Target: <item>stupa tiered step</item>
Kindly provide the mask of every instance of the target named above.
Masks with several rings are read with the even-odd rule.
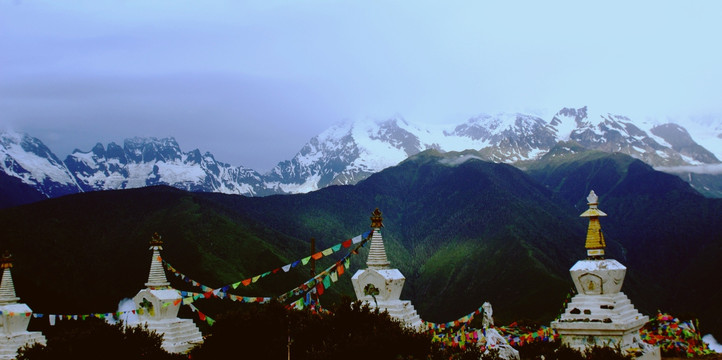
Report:
[[[184,319],[177,318],[157,321],[146,321],[148,329],[163,334],[163,340],[162,347],[167,351],[173,353],[186,353],[195,346],[202,344],[203,340],[200,330],[191,319]]]
[[[3,360],[15,359],[17,356],[17,352],[21,347],[37,343],[44,345],[46,345],[46,338],[39,332],[31,332],[25,331],[10,335],[4,334],[0,336],[0,359]]]
[[[391,317],[400,321],[408,327],[416,329],[422,329],[423,324],[421,319],[411,302],[407,300],[397,300],[395,301],[378,302],[379,311],[386,311]],[[374,307],[376,305],[371,301],[368,306]]]
[[[607,333],[615,333],[619,335],[636,332],[649,320],[648,316],[640,314],[624,293],[619,293],[608,295],[576,295],[568,304],[563,315],[555,323],[555,328],[570,333],[579,333],[587,330],[597,330]]]

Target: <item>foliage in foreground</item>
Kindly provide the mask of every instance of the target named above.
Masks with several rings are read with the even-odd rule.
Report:
[[[436,344],[432,344],[430,335],[418,333],[405,328],[384,313],[379,314],[358,302],[352,302],[347,298],[339,305],[334,307],[331,312],[320,315],[307,311],[288,310],[282,305],[277,303],[251,306],[219,316],[204,344],[192,352],[192,359],[197,360],[225,358],[230,354],[237,354],[245,357],[275,359],[286,358],[289,351],[292,359],[401,359],[479,359],[480,354],[478,350],[443,349]]]
[[[162,336],[141,326],[127,327],[121,323],[115,324],[109,324],[99,319],[89,319],[84,321],[64,321],[44,332],[47,339],[47,346],[36,344],[27,348],[21,348],[18,353],[17,360],[49,360],[62,359],[91,360],[104,359],[108,360],[123,359],[123,360],[140,358],[145,359],[162,360],[185,359],[183,356],[170,354],[161,348]]]
[[[495,351],[482,354],[477,346],[468,346],[464,349],[433,342],[431,333],[418,333],[404,327],[385,313],[379,313],[346,297],[341,304],[322,314],[306,311],[288,310],[280,303],[262,304],[249,304],[219,316],[202,345],[192,350],[191,359],[215,359],[239,356],[246,358],[286,358],[290,352],[291,358],[300,360],[309,359],[417,359],[494,360],[499,358]],[[187,355],[168,354],[161,348],[162,336],[143,327],[126,327],[121,324],[112,325],[98,319],[89,319],[85,321],[67,321],[46,329],[47,346],[37,345],[20,350],[18,360],[75,359],[158,359],[162,360],[187,359]],[[517,348],[521,359],[574,360],[624,360],[632,358],[616,349],[596,347],[582,353],[561,345],[561,341],[533,341]]]

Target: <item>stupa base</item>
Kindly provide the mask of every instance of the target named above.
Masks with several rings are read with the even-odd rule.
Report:
[[[404,325],[415,330],[421,330],[423,326],[421,319],[411,302],[407,300],[393,300],[389,301],[379,301],[378,306],[380,313],[385,311],[389,313],[390,317],[399,321]],[[370,308],[374,309],[376,306],[374,302],[364,301]]]
[[[146,323],[149,331],[154,331],[163,335],[162,348],[171,353],[183,354],[188,352],[194,347],[203,343],[203,339],[202,334],[198,328],[191,319],[185,319],[175,318],[156,321],[147,321]]]
[[[46,345],[46,339],[41,332],[28,332],[26,331],[10,335],[0,335],[0,360],[6,360],[15,359],[17,356],[17,351],[24,346],[30,346],[36,343]]]

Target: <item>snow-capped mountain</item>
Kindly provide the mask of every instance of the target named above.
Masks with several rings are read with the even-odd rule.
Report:
[[[644,161],[652,166],[663,167],[686,165],[697,165],[707,163],[718,163],[719,161],[712,153],[695,142],[686,130],[679,125],[670,123],[653,126],[646,131],[637,126],[632,120],[625,116],[609,114],[602,114],[590,117],[586,107],[579,109],[563,108],[552,119],[550,123],[552,127],[565,129],[557,132],[559,140],[573,140],[587,148],[609,152],[622,152]]]
[[[413,155],[435,145],[422,142],[424,138],[419,136],[423,130],[414,127],[404,120],[397,117],[391,119],[377,122],[369,119],[334,126],[309,141],[293,159],[279,163],[265,178],[268,186],[286,193],[306,192],[335,184],[353,184],[374,173],[396,164]]]
[[[587,148],[609,152],[621,152],[642,160],[655,167],[670,168],[685,165],[719,164],[718,156],[722,153],[722,136],[709,143],[714,145],[718,155],[699,145],[682,126],[675,124],[636,123],[628,117],[612,114],[591,114],[586,107],[578,108],[563,108],[548,121],[536,116],[521,114],[478,115],[457,126],[422,126],[411,123],[398,116],[384,120],[364,119],[334,126],[321,134],[311,139],[293,159],[279,163],[265,178],[267,185],[282,192],[306,192],[334,184],[354,184],[373,173],[396,164],[410,156],[427,149],[447,151],[479,150],[488,161],[516,163],[538,159],[561,141],[573,140]]]
[[[399,116],[381,120],[365,119],[335,125],[313,138],[290,160],[282,161],[265,175],[247,168],[219,162],[209,153],[202,154],[199,150],[183,152],[175,139],[138,138],[126,139],[122,147],[112,142],[106,146],[98,144],[87,152],[76,150],[62,162],[39,140],[26,135],[3,134],[0,151],[3,157],[3,173],[39,190],[47,198],[74,192],[130,188],[164,184],[191,191],[216,192],[254,196],[306,192],[337,184],[353,184],[424,150],[455,151],[478,150],[487,161],[521,164],[540,158],[561,141],[572,140],[587,148],[610,152],[622,152],[660,168],[710,164],[720,165],[718,157],[722,156],[722,136],[710,136],[710,126],[717,126],[717,134],[722,133],[720,125],[696,125],[695,130],[703,129],[704,134],[690,133],[683,127],[674,123],[659,124],[637,121],[624,116],[611,114],[591,114],[586,107],[561,109],[549,121],[537,116],[522,114],[478,115],[460,124],[424,126],[407,121]],[[694,140],[704,136],[707,149]]]
[[[2,172],[7,176],[18,179],[24,184],[32,187],[46,197],[56,197],[81,191],[72,174],[62,162],[39,140],[28,135],[11,132],[0,133],[0,157],[2,161],[0,165]]]
[[[264,195],[268,194],[263,188],[260,174],[244,167],[234,167],[218,161],[208,152],[202,155],[198,149],[186,153],[182,152],[175,138],[137,138],[126,139],[123,148],[112,142],[106,147],[99,143],[89,152],[75,151],[65,159],[65,164],[74,175],[78,184],[86,191],[133,188],[163,184],[191,191],[215,192],[250,195]]]

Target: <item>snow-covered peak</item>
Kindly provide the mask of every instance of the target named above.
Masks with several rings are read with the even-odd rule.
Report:
[[[692,138],[699,144],[714,154],[718,159],[722,159],[722,115],[708,115],[706,116],[699,116],[680,119],[673,119],[671,122],[684,127],[689,133]]]
[[[569,141],[572,131],[580,127],[589,125],[588,119],[587,108],[586,106],[578,109],[570,108],[563,108],[553,116],[549,124],[560,141]]]
[[[0,168],[5,174],[20,179],[23,183],[34,186],[42,193],[49,197],[63,195],[80,191],[73,177],[63,163],[38,139],[25,134],[14,132],[2,132],[0,136]]]

